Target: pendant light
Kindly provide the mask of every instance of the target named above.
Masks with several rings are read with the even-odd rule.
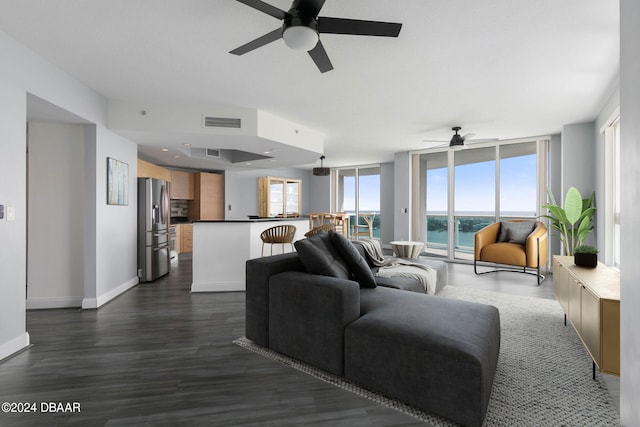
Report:
[[[326,167],[323,166],[323,161],[325,158],[324,154],[320,157],[321,163],[321,167],[317,167],[313,168],[313,175],[318,176],[326,176],[330,175],[330,168]]]

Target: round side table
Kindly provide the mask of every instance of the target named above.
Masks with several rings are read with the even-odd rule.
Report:
[[[407,258],[418,258],[424,246],[424,242],[408,241],[392,241],[390,243],[396,257]]]

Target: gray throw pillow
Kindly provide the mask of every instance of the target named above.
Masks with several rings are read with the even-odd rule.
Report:
[[[507,242],[520,244],[524,245],[528,236],[533,230],[535,222],[531,221],[518,221],[514,222],[510,221],[503,221],[501,224],[501,230],[498,238],[498,242]]]
[[[348,265],[356,280],[362,287],[373,288],[377,286],[372,272],[367,263],[353,243],[340,233],[330,230],[329,233],[331,240],[334,246]]]
[[[351,278],[351,273],[347,264],[342,258],[331,242],[330,236],[326,232],[322,231],[314,236],[296,241],[294,245],[305,268],[308,273],[328,276],[350,280]]]

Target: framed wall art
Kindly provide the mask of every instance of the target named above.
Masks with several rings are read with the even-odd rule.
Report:
[[[128,164],[113,158],[107,157],[107,204],[112,205],[128,205],[129,170]]]

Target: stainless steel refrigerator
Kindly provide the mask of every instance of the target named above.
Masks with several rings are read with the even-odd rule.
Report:
[[[169,203],[168,182],[153,178],[138,178],[138,274],[141,282],[152,281],[168,273],[170,264],[169,219],[170,208]]]

